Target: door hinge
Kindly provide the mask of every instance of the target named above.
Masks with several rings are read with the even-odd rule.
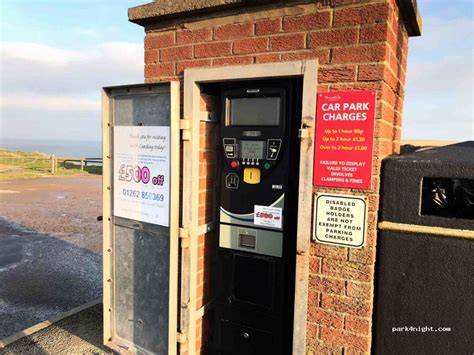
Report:
[[[180,344],[186,344],[187,342],[187,336],[185,332],[178,332],[177,335],[177,342]]]
[[[187,337],[185,332],[178,332],[177,335],[177,342],[179,345],[179,354],[187,354],[188,352],[188,344]]]
[[[299,129],[298,133],[298,137],[301,139],[305,139],[309,137],[309,131],[306,129]]]
[[[307,123],[303,123],[301,127],[302,128],[298,130],[298,137],[301,139],[305,139],[309,138],[310,134],[310,132],[308,128],[311,128],[311,125]]]
[[[180,129],[182,132],[182,140],[186,141],[191,140],[191,121],[189,118],[185,118],[180,120]]]
[[[181,241],[181,248],[188,248],[189,246],[189,229],[184,227],[183,228],[179,228],[179,237]]]

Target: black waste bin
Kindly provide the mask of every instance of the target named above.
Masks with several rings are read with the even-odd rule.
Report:
[[[376,354],[467,354],[474,350],[473,317],[474,177],[474,141],[457,144],[390,157],[383,161],[380,216],[377,251],[373,341],[373,349]]]

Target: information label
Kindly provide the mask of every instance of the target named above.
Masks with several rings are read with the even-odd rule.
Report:
[[[360,196],[326,194],[317,194],[315,200],[313,223],[313,239],[320,243],[347,247],[360,248],[365,245],[366,238],[367,208],[366,197]]]
[[[282,208],[254,205],[254,224],[259,226],[275,228],[282,228]]]
[[[375,113],[376,91],[354,91],[352,92],[331,92],[318,94],[317,124],[316,128],[314,172],[314,185],[321,186],[351,188],[370,189],[371,185]]]
[[[114,131],[114,168],[113,177],[114,215],[116,216],[163,226],[169,227],[169,212],[170,204],[169,200],[170,182],[170,127],[149,127],[127,126],[115,126]]]

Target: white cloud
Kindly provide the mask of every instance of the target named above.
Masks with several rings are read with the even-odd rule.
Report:
[[[2,139],[50,139],[65,140],[70,139],[79,140],[96,141],[100,140],[101,134],[100,107],[96,110],[50,110],[31,109],[29,106],[24,108],[8,109],[9,108],[2,109],[2,115],[11,119],[0,121],[0,147]]]
[[[408,64],[408,71],[403,120],[402,139],[433,139],[461,141],[474,139],[473,87],[474,75],[471,57],[455,55],[436,62],[429,62]]]
[[[474,23],[473,19],[454,17],[450,18],[447,16],[442,17],[430,16],[423,16],[423,29],[421,37],[414,37],[409,40],[413,43],[411,45],[415,46],[417,50],[424,52],[436,53],[437,52],[442,55],[446,53],[440,52],[440,47],[448,47],[452,52],[455,47],[469,45],[466,40],[467,38],[471,38],[473,33]]]
[[[27,107],[33,110],[48,110],[71,111],[77,111],[100,110],[100,100],[87,99],[83,98],[76,98],[68,96],[53,96],[55,97],[40,95],[33,95],[28,93],[24,95],[3,95],[0,98],[0,107],[3,109],[11,109]]]
[[[15,61],[19,61],[18,66],[29,63],[39,63],[35,65],[41,63],[55,65],[65,65],[70,58],[74,57],[75,52],[34,43],[5,42],[1,44],[2,54],[2,66],[6,71],[6,75],[11,69],[16,70],[5,65],[11,64]]]
[[[30,92],[37,94],[63,94],[67,92],[76,94],[99,91],[100,87],[117,83],[141,81],[143,76],[143,48],[141,44],[118,42],[109,42],[79,50],[67,50],[39,44],[31,43],[6,42],[2,44],[2,54],[1,58],[2,78],[1,83],[2,91],[25,93]]]
[[[91,135],[91,122],[95,122],[93,136],[100,137],[100,89],[104,86],[143,82],[143,44],[120,42],[108,42],[78,50],[65,49],[29,42],[2,42],[1,47],[0,72],[0,120],[3,136],[14,138],[22,132],[26,139],[24,127],[38,127],[40,121],[49,126],[44,129],[26,131],[33,138],[54,138],[63,137],[60,129],[46,129],[50,127],[63,127],[76,136]],[[64,121],[68,122],[68,127],[64,126]]]
[[[448,17],[423,16],[424,25],[422,37],[410,39],[403,120],[402,139],[433,139],[461,141],[474,139],[474,132],[473,91],[474,79],[473,44],[472,39],[474,23],[472,18]]]
[[[444,94],[468,95],[471,91],[474,78],[473,74],[473,59],[466,55],[452,55],[437,61],[432,61],[408,63],[407,91],[414,91],[408,93],[411,95],[432,95],[433,93]]]

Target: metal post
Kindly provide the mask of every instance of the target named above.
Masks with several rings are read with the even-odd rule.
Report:
[[[54,153],[51,157],[51,174],[55,175],[53,174],[55,174],[55,158]]]
[[[85,159],[81,158],[80,165],[80,171],[83,172],[84,170],[84,160]]]

